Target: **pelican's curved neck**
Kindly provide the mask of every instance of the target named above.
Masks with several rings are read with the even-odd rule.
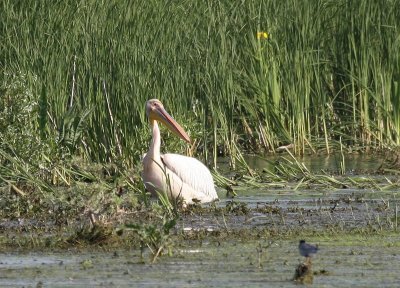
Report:
[[[150,155],[152,159],[156,160],[160,159],[160,151],[161,139],[159,127],[157,121],[153,120],[151,120],[150,125],[151,125],[152,133],[152,139],[149,150],[148,154]]]

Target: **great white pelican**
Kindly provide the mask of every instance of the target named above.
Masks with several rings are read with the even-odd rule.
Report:
[[[143,172],[142,176],[146,189],[154,195],[158,193],[167,193],[168,197],[174,199],[181,198],[185,204],[190,204],[196,202],[206,203],[214,201],[218,199],[211,173],[205,165],[198,160],[194,158],[176,154],[160,154],[161,137],[158,122],[162,123],[171,131],[186,142],[190,143],[190,138],[184,130],[167,112],[160,101],[156,99],[151,99],[146,102],[146,114],[151,126],[152,134],[152,139],[148,153],[143,157]]]

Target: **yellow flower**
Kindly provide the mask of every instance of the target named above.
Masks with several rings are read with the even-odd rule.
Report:
[[[257,39],[268,39],[269,35],[267,32],[257,32]]]

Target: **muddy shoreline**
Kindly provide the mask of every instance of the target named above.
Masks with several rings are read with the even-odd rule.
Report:
[[[174,239],[174,244],[179,246],[183,241],[196,239],[203,240],[209,238],[217,241],[230,239],[234,240],[249,239],[257,240],[267,236],[272,237],[283,238],[298,234],[309,235],[333,235],[337,233],[375,233],[397,231],[398,227],[397,211],[400,204],[396,196],[399,192],[369,193],[362,191],[344,194],[340,191],[336,191],[327,196],[320,196],[316,195],[307,198],[303,195],[292,195],[289,200],[287,196],[269,195],[276,200],[262,201],[256,197],[238,197],[234,199],[224,199],[212,207],[194,206],[182,211],[171,234]],[[157,216],[150,213],[146,210],[135,213],[126,213],[122,211],[112,218],[97,221],[94,225],[87,216],[82,221],[71,221],[66,225],[58,225],[53,221],[39,221],[19,219],[10,221],[3,219],[0,223],[0,237],[3,251],[21,249],[26,245],[27,249],[70,248],[76,245],[80,247],[99,245],[105,247],[119,245],[127,248],[138,245],[138,240],[133,233],[124,228],[125,223],[143,223],[150,222],[159,223]]]

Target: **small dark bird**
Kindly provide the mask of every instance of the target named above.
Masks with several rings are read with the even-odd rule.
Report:
[[[304,241],[306,240],[300,240],[299,245],[299,249],[300,255],[301,255],[308,258],[308,257],[312,257],[313,255],[317,253],[318,249],[318,246],[309,244]]]

